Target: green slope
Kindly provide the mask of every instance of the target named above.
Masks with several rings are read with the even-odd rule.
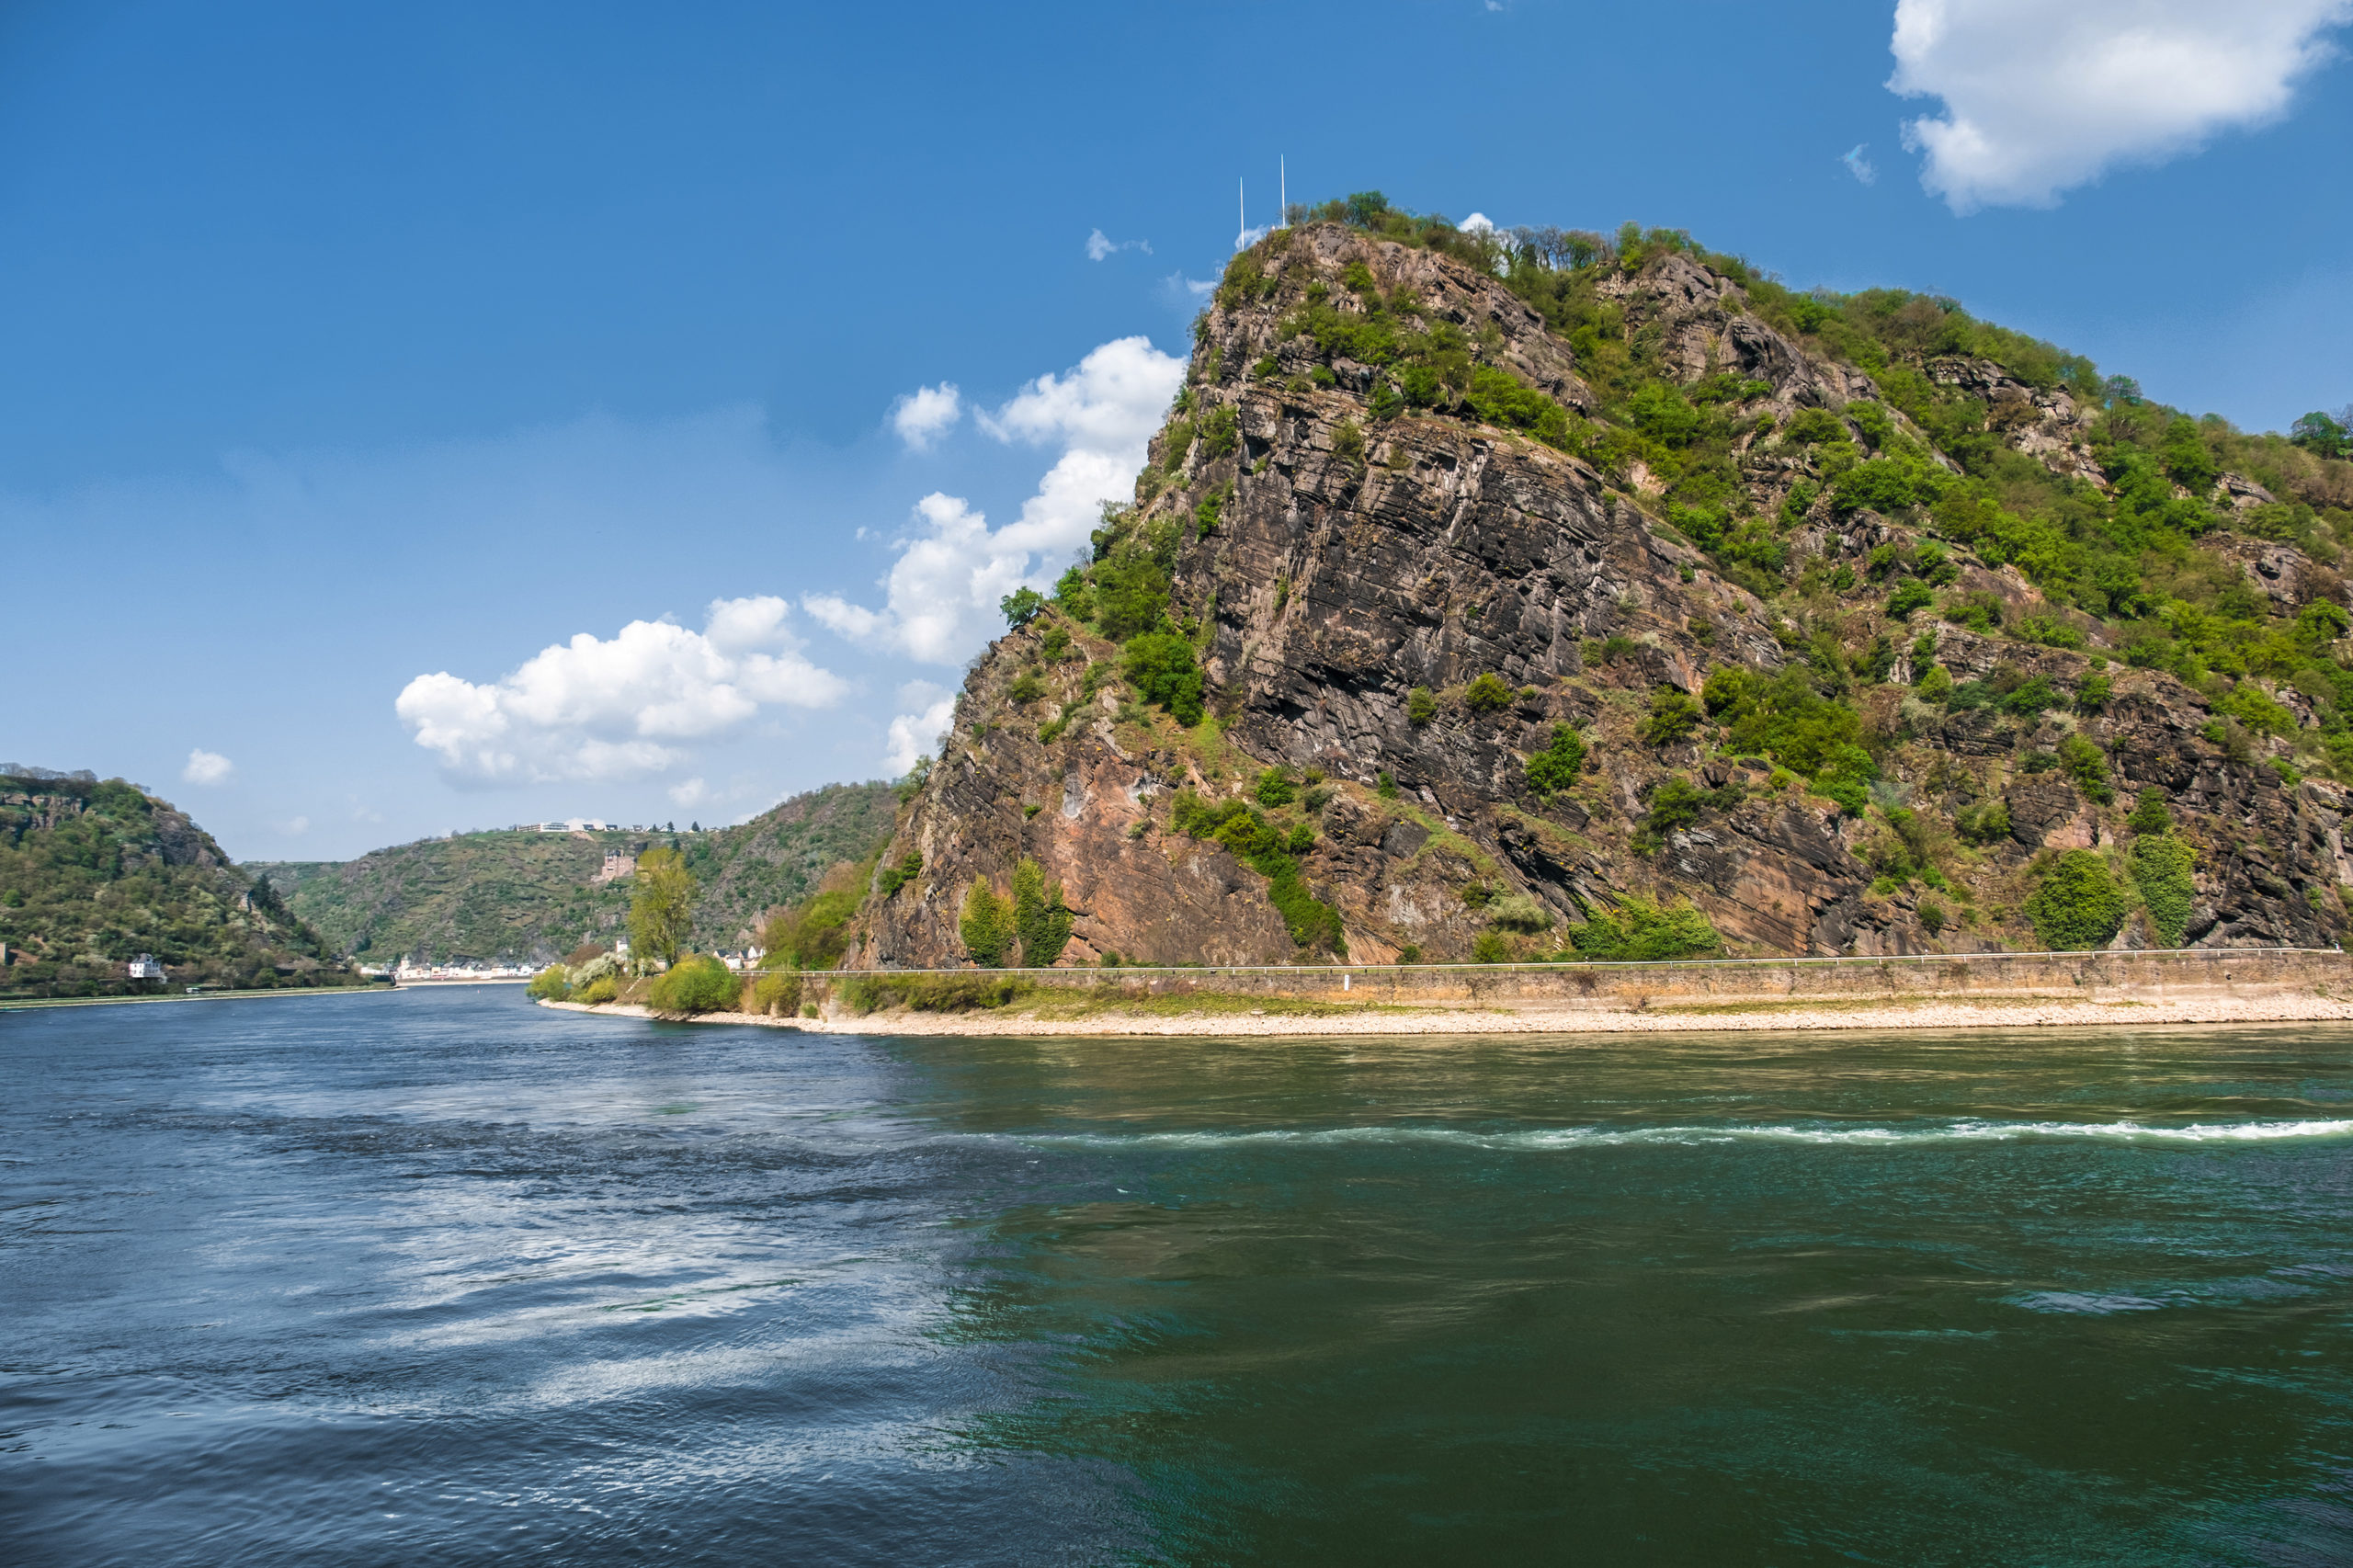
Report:
[[[349,862],[279,862],[251,865],[335,950],[369,961],[548,960],[585,944],[608,945],[623,928],[631,881],[597,882],[608,847],[630,857],[653,845],[676,844],[704,890],[698,902],[695,942],[702,948],[739,947],[769,907],[801,899],[835,861],[861,858],[890,833],[896,801],[890,785],[836,785],[792,798],[743,825],[698,834],[548,834],[494,831],[386,847]]]
[[[270,885],[233,866],[210,835],[168,803],[123,780],[9,765],[0,770],[0,936],[10,960],[0,972],[0,995],[112,995],[160,988],[158,983],[131,981],[125,963],[143,952],[164,961],[170,984],[197,983],[243,987],[341,985],[357,982],[315,933],[284,907]]]
[[[545,959],[592,940],[610,941],[627,908],[627,881],[595,883],[608,846],[630,853],[642,839],[624,834],[576,835],[496,831],[390,846],[348,862],[256,863],[249,868],[278,888],[289,906],[309,921],[335,950],[367,961]]]
[[[893,787],[883,782],[830,786],[787,801],[747,824],[709,834],[682,836],[677,842],[700,886],[694,938],[699,948],[738,948],[755,934],[767,910],[808,897],[828,869],[840,862],[863,860],[892,835],[897,802]]]

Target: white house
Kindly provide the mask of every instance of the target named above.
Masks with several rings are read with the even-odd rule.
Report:
[[[128,978],[134,980],[151,980],[162,981],[166,978],[165,966],[151,955],[142,953],[128,964]]]

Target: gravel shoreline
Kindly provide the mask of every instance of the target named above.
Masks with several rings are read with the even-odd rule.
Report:
[[[1109,1010],[1083,1017],[1040,1017],[1026,1007],[958,1014],[892,1012],[809,1019],[719,1012],[675,1021],[745,1025],[837,1034],[1027,1037],[1453,1035],[1934,1029],[2047,1028],[2142,1028],[2154,1026],[2353,1021],[2353,1003],[2307,994],[2244,997],[2225,995],[2146,1001],[1925,1000],[1847,1007],[1758,1006],[1745,1010],[1588,1011],[1490,1007],[1340,1012],[1314,1015],[1211,1013],[1173,1016],[1124,1016]],[[643,1006],[542,1002],[541,1006],[607,1016],[653,1019],[658,1016]]]

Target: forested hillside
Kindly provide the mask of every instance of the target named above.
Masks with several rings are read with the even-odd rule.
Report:
[[[677,847],[700,885],[693,941],[699,949],[737,948],[748,943],[768,907],[800,900],[836,861],[862,859],[890,833],[895,799],[887,784],[836,785],[792,798],[739,826],[687,834],[485,832],[391,846],[348,862],[256,863],[247,869],[266,878],[335,950],[371,962],[545,961],[585,944],[609,946],[624,930],[631,881],[599,880],[608,848],[629,858],[654,844]]]
[[[312,930],[281,904],[269,885],[232,866],[210,836],[173,806],[120,779],[99,780],[88,771],[66,774],[13,764],[0,769],[0,942],[7,946],[7,963],[0,969],[0,994],[58,996],[117,994],[195,983],[236,987],[344,985],[358,982]],[[134,981],[126,972],[130,960],[150,954],[166,966],[166,979]]]
[[[827,787],[792,798],[743,825],[680,838],[677,845],[699,884],[693,940],[700,949],[741,948],[755,939],[769,909],[796,903],[813,893],[832,867],[868,860],[892,832],[898,801],[891,784],[873,782]]]
[[[2310,414],[2283,437],[2161,405],[2079,357],[1972,317],[1950,300],[1895,290],[1804,294],[1673,231],[1461,233],[1367,195],[1330,204],[1237,255],[1198,326],[1188,376],[1140,479],[1052,596],[1008,598],[1011,631],[969,676],[949,742],[884,858],[921,872],[876,886],[854,965],[998,962],[1007,899],[1070,914],[1063,961],[1140,957],[1172,962],[1958,950],[2041,946],[2334,944],[2347,928],[2353,677],[2344,566],[2353,524],[2344,415]]]
[[[627,881],[597,882],[608,847],[633,856],[643,835],[492,831],[389,846],[348,862],[255,863],[246,868],[267,880],[336,951],[370,962],[529,960],[561,953],[591,939],[609,943],[620,927],[628,903]]]

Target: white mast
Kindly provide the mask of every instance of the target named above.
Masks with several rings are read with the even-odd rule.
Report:
[[[1287,176],[1287,155],[1279,155],[1279,226],[1288,227]]]

